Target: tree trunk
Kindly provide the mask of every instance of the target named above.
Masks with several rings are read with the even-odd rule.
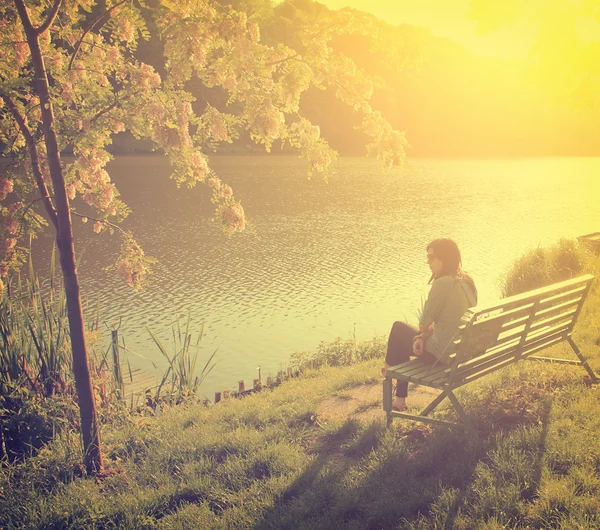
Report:
[[[57,138],[53,126],[54,117],[49,94],[49,84],[42,54],[40,49],[38,32],[31,24],[23,0],[14,0],[27,36],[36,78],[35,88],[40,100],[43,131],[54,195],[54,203],[56,211],[57,229],[56,239],[58,247],[66,297],[72,350],[73,370],[80,411],[80,417],[84,451],[84,464],[88,474],[94,474],[101,470],[102,462],[98,424],[91,379],[89,371],[83,316],[73,242],[71,216],[64,178],[61,166]]]

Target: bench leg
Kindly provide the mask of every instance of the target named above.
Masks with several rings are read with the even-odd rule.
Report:
[[[465,428],[473,435],[477,438],[477,432],[473,424],[454,395],[451,390],[445,389],[418,415],[402,412],[397,412],[392,410],[393,388],[393,383],[392,379],[388,377],[383,382],[383,408],[386,413],[387,426],[389,427],[395,417],[450,427],[461,427]],[[462,423],[457,423],[439,419],[434,419],[427,417],[447,396],[450,399]]]
[[[433,400],[420,414],[422,416],[426,416],[434,410],[447,396],[445,391],[441,391],[443,392]]]
[[[579,349],[570,335],[567,339],[571,347],[581,362],[581,363],[588,373],[590,377],[593,382],[598,382],[599,380],[598,376],[592,370],[584,356],[581,353]]]
[[[391,377],[387,377],[383,382],[383,408],[386,413],[386,423],[388,427],[391,425],[392,419],[392,388],[393,386]]]
[[[466,428],[473,436],[477,438],[477,431],[474,426],[472,422],[465,412],[463,408],[451,390],[445,390],[445,394],[446,394],[453,405],[460,419]]]

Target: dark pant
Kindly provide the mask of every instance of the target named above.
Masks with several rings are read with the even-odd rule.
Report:
[[[418,328],[404,322],[396,321],[393,325],[389,337],[385,363],[392,366],[408,361],[413,354],[413,339],[419,332]],[[396,396],[407,398],[408,382],[404,381],[397,381]],[[433,355],[425,350],[420,358],[427,362],[434,363],[438,359]]]

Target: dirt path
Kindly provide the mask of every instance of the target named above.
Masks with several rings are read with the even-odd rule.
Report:
[[[340,392],[336,395],[322,400],[318,412],[320,417],[326,420],[353,418],[368,421],[385,418],[385,413],[382,407],[382,382],[360,385]],[[423,409],[438,393],[437,390],[410,384],[409,389],[408,405],[415,413]]]

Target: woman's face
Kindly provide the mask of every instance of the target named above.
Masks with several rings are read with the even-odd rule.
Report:
[[[427,261],[430,269],[433,276],[437,277],[440,273],[443,267],[442,261],[437,257],[435,255],[434,249],[430,247],[427,251]]]

